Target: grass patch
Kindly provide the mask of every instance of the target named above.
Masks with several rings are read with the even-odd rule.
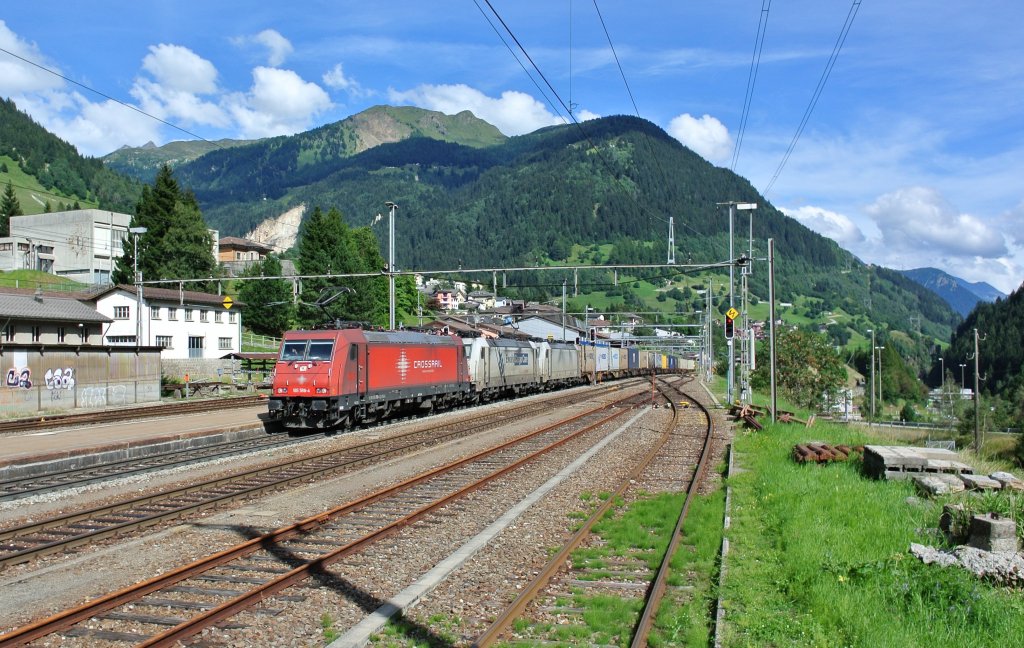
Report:
[[[1017,644],[1024,635],[1024,595],[991,587],[963,571],[923,565],[907,553],[910,542],[940,544],[935,530],[941,510],[941,502],[907,498],[914,494],[910,483],[877,481],[861,477],[856,462],[823,466],[794,464],[788,457],[794,443],[808,440],[808,430],[778,424],[761,433],[738,436],[734,446],[741,471],[728,480],[733,489],[731,543],[723,600],[726,610],[725,645],[963,646]],[[834,443],[860,444],[869,440],[865,432],[836,426],[818,425],[812,436]]]

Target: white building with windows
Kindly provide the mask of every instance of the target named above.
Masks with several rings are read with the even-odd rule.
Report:
[[[103,334],[104,344],[116,346],[162,347],[161,357],[165,359],[217,359],[227,354],[240,352],[242,327],[240,303],[227,301],[224,296],[192,291],[143,287],[141,304],[134,285],[110,286],[90,299],[98,312],[113,321],[105,327]]]
[[[122,256],[122,243],[127,235],[132,216],[96,208],[11,217],[10,222],[10,236],[0,239],[0,268],[7,270],[32,269],[52,273],[70,280],[90,284],[108,284],[118,258]]]

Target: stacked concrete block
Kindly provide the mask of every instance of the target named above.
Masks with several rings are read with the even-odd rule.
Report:
[[[994,514],[973,516],[971,520],[969,545],[981,550],[1000,553],[1015,553],[1018,549],[1015,521],[1011,518],[1004,518]]]

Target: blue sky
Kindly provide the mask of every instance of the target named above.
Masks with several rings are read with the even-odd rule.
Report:
[[[715,164],[731,168],[760,18],[768,17],[756,80],[735,169],[781,209],[870,262],[901,269],[932,265],[972,281],[986,281],[1007,293],[1019,286],[1024,278],[1024,63],[1018,3],[1002,0],[979,2],[863,2],[809,120],[782,172],[772,181],[825,69],[853,2],[812,0],[695,3],[663,0],[597,1],[640,115],[654,122]],[[18,60],[8,51],[207,139],[248,138],[300,132],[379,104],[412,105],[450,113],[468,109],[512,136],[564,121],[565,111],[535,72],[544,97],[483,15],[498,23],[484,0],[271,3],[174,1],[87,3],[59,0],[10,4],[0,16],[0,96],[11,98],[36,120],[89,155],[103,155],[125,144],[161,143],[190,136]],[[490,0],[565,104],[581,119],[635,112],[591,0]]]

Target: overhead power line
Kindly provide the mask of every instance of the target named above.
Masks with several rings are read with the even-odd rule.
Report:
[[[759,22],[746,89],[739,127],[737,131],[737,136],[730,168],[735,172],[745,132],[761,57],[771,4],[771,0],[762,0],[762,5]]]
[[[88,91],[168,126],[186,134],[194,138],[219,146],[215,143],[201,136],[131,105],[84,84],[67,77],[54,70],[23,57],[4,48],[0,47],[0,51],[72,84],[80,87]]]
[[[761,193],[765,196],[770,192],[775,182],[781,173],[797,144],[803,131],[807,124],[845,42],[862,0],[854,0],[838,37],[831,55],[828,60],[800,123],[788,148],[769,183]]]

